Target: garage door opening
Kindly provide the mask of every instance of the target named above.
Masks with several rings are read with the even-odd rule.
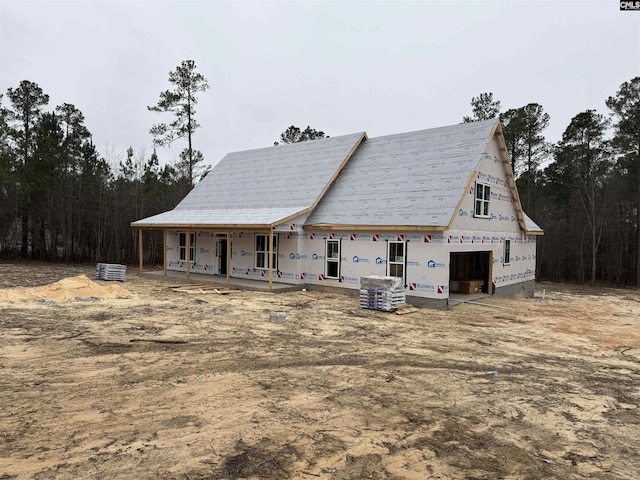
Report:
[[[480,251],[478,252],[463,252],[450,254],[450,283],[449,288],[451,292],[463,294],[475,294],[479,293],[492,294],[494,289],[492,283],[492,264],[493,260],[491,251]]]

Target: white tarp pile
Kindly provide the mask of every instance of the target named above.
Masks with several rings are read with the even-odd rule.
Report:
[[[397,306],[406,302],[406,294],[402,284],[402,279],[395,277],[372,276],[360,277],[360,304],[362,308],[389,311],[394,310]]]
[[[98,263],[96,267],[96,279],[100,280],[115,281],[120,281],[124,282],[126,274],[126,265],[114,264]]]

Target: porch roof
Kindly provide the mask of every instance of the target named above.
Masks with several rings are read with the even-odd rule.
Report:
[[[137,221],[131,224],[136,227],[175,228],[197,228],[202,229],[215,227],[221,229],[253,228],[258,229],[270,229],[272,225],[283,222],[290,217],[298,214],[300,209],[296,207],[282,208],[269,207],[267,208],[251,208],[199,209],[192,210],[176,209]]]

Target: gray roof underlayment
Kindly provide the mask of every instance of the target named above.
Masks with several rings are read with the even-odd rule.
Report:
[[[497,120],[482,121],[367,139],[366,132],[227,154],[221,161],[173,210],[131,223],[138,227],[268,228],[310,211],[305,226],[329,227],[352,226],[407,227],[444,229],[448,226],[465,191],[471,174],[487,156],[486,148]],[[524,214],[523,225],[528,233],[541,234],[543,230]]]
[[[447,227],[465,190],[469,176],[486,154],[485,149],[497,120],[488,120],[368,139],[360,146],[336,182],[307,219],[307,225],[381,225],[423,227]]]
[[[365,132],[292,144],[282,145],[227,154],[213,169],[173,210],[134,222],[132,226],[228,226],[233,227],[250,226],[269,226],[304,212],[314,206],[358,146],[366,137]]]
[[[525,212],[524,216],[527,232],[536,234],[543,233],[542,227],[538,226]]]

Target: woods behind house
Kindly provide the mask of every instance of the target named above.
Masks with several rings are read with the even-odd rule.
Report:
[[[200,125],[195,122],[196,93],[208,89],[207,80],[195,71],[195,64],[185,61],[169,74],[169,81],[175,89],[162,92],[158,104],[148,110],[175,115],[174,122],[155,124],[150,130],[158,147],[183,139],[188,143],[176,162],[161,166],[156,152],[132,149],[106,157],[98,152],[80,108],[70,104],[50,106],[48,96],[37,83],[25,80],[0,96],[0,259],[27,258],[51,261],[136,263],[139,240],[130,222],[172,209],[207,171],[202,169],[204,155],[193,146],[192,134]],[[538,276],[545,279],[583,283],[605,282],[617,285],[640,285],[640,77],[634,77],[603,101],[606,111],[586,110],[575,114],[557,145],[547,142],[543,133],[552,120],[541,105],[534,102],[501,112],[501,104],[488,92],[471,99],[472,115],[463,117],[465,122],[499,117],[503,124],[507,146],[524,210],[546,233],[538,242]],[[145,264],[162,264],[163,250],[161,231],[144,235]],[[292,126],[281,134],[278,144],[324,137],[324,133],[307,127],[308,135],[290,135],[297,127]]]

